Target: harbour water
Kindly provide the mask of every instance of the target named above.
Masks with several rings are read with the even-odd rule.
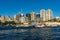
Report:
[[[51,27],[39,28],[24,28],[14,29],[4,30],[0,30],[0,40],[60,40],[60,26],[56,26],[58,27]]]

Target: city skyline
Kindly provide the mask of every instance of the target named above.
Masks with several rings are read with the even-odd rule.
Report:
[[[60,11],[60,5],[59,7],[60,1],[60,0],[0,0],[0,15],[4,16],[9,15],[11,17],[13,17],[13,15],[18,14],[20,11],[21,13],[21,9],[23,13],[26,14],[28,12],[32,12],[33,11],[37,13],[39,13],[41,9],[45,9],[45,10],[49,9],[53,10],[53,13],[54,17],[59,16],[60,16],[59,13],[60,13],[59,9]]]
[[[27,13],[26,15],[22,14],[23,13],[14,15],[13,19],[12,17],[11,19],[10,16],[0,16],[0,21],[3,22],[10,21],[19,22],[17,23],[22,22],[20,23],[27,22],[35,22],[46,21],[53,20],[54,19],[52,13],[53,15],[53,11],[50,9],[44,10],[46,9],[41,9],[39,14],[36,14],[36,12]],[[59,18],[58,17],[58,19],[59,19]]]

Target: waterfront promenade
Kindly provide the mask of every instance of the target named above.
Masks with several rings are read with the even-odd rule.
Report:
[[[60,22],[43,22],[47,25],[59,25],[60,27]]]

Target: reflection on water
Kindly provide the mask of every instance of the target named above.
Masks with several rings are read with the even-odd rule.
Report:
[[[29,28],[23,29],[19,28],[21,29],[16,29],[4,30],[0,30],[0,40],[57,40],[58,39],[59,40],[60,38],[60,27],[54,28],[50,28],[52,27],[48,28],[47,27],[45,28]]]

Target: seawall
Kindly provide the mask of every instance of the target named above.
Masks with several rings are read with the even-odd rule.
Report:
[[[45,25],[60,25],[60,22],[44,22]]]

